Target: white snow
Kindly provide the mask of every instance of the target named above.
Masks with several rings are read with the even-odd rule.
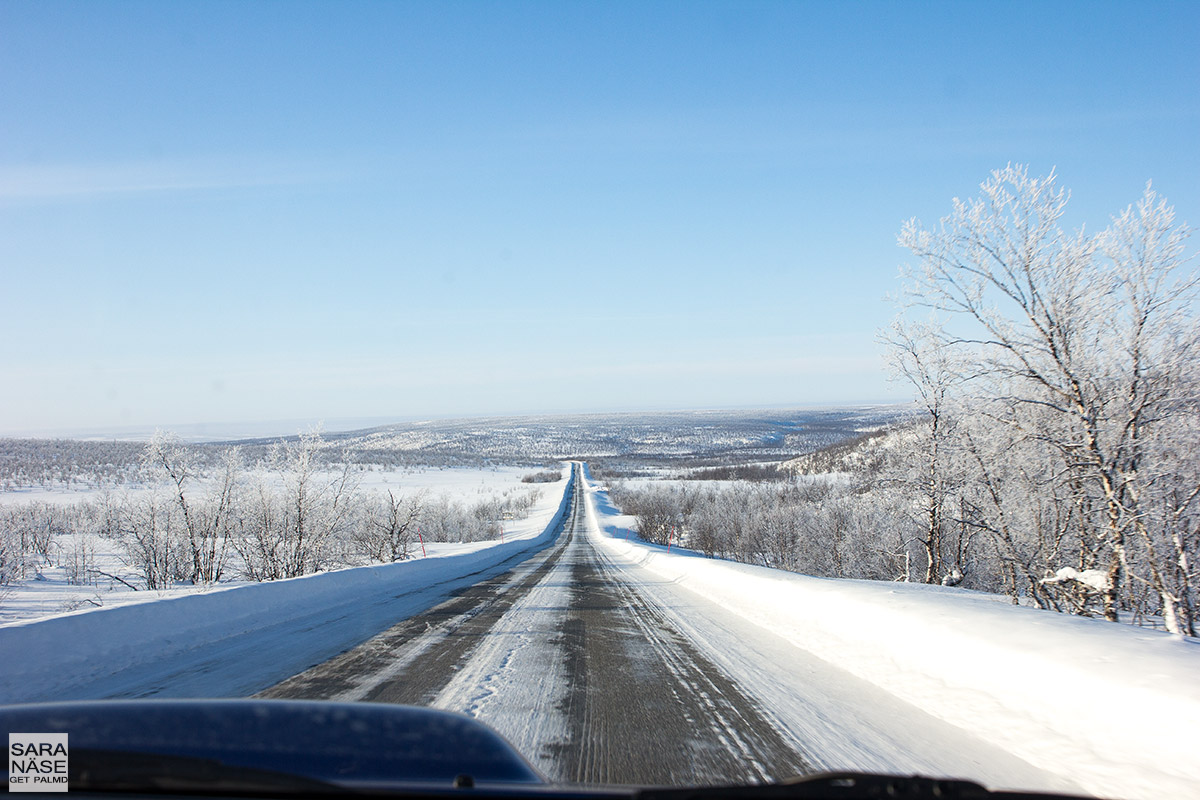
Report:
[[[417,466],[397,468],[372,468],[357,470],[352,473],[360,490],[392,491],[405,495],[424,490],[435,496],[444,496],[463,501],[487,499],[518,488],[537,488],[546,484],[524,484],[521,478],[541,469],[533,467],[496,466],[485,468]],[[105,494],[138,493],[158,488],[137,483],[129,483],[115,488],[111,486],[97,487],[80,482],[57,484],[49,486],[19,486],[0,491],[0,505],[15,505],[31,502],[44,502],[60,506],[99,498]],[[244,470],[242,480],[248,480],[259,474],[255,468]],[[317,475],[332,478],[335,473],[325,472]],[[196,487],[204,487],[204,480],[199,480]],[[169,486],[164,480],[160,487]]]
[[[93,609],[0,626],[0,703],[142,694],[169,696],[225,696],[256,691],[349,648],[399,620],[433,606],[456,588],[474,583],[504,569],[516,559],[551,542],[557,518],[565,511],[570,483],[541,484],[545,491],[528,519],[508,522],[504,541],[430,547],[429,556],[392,564],[343,569],[298,578],[224,588],[117,607]]]
[[[167,589],[135,591],[121,580],[137,586],[143,583],[139,573],[125,562],[119,543],[87,531],[58,535],[56,543],[57,555],[48,563],[39,564],[34,574],[0,587],[0,624],[36,619],[73,611],[115,607],[213,591],[213,587],[197,586],[184,582]],[[430,501],[443,500],[468,506],[534,491],[542,492],[541,503],[551,502],[561,492],[562,484],[522,483],[522,477],[539,470],[527,467],[496,466],[484,469],[475,468],[414,466],[394,469],[368,469],[354,474],[360,496],[391,491],[399,498],[424,492]],[[96,500],[106,493],[118,496],[125,493],[136,495],[153,491],[163,486],[130,485],[119,489],[94,489],[78,485],[49,488],[31,487],[0,491],[0,506],[37,502],[66,506],[87,500]],[[71,583],[66,563],[73,549],[89,548],[96,572],[87,583]],[[464,545],[425,542],[427,555],[440,555],[462,552]],[[219,589],[248,585],[250,581],[222,579]],[[504,521],[505,537],[510,528],[524,531],[523,522]],[[421,556],[421,546],[414,541],[412,555]],[[252,469],[245,474],[245,481],[255,476]],[[321,475],[333,479],[332,472]]]
[[[1043,579],[1041,583],[1059,583],[1069,581],[1074,581],[1085,584],[1098,592],[1103,592],[1110,588],[1108,576],[1104,571],[1092,569],[1081,571],[1071,567],[1063,567],[1056,572],[1053,578]]]
[[[817,578],[703,557],[699,553],[641,543],[601,490],[589,485],[590,510],[609,558],[638,570],[632,575],[643,585],[679,590],[691,600],[673,602],[701,638],[711,638],[711,619],[735,617],[741,641],[761,640],[764,633],[840,668],[976,738],[989,742],[1035,767],[1101,796],[1136,797],[1193,796],[1200,794],[1200,754],[1195,738],[1200,709],[1200,641],[1129,626],[1013,606],[999,597],[948,587]],[[745,686],[786,703],[767,664],[738,664],[737,653],[709,641],[709,651],[724,652],[723,662]],[[1021,789],[1020,780],[1001,784]]]

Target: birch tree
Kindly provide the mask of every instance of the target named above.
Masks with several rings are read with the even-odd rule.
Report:
[[[397,497],[389,488],[386,498],[378,498],[368,513],[369,517],[359,529],[357,536],[359,547],[372,560],[383,563],[390,563],[407,558],[410,545],[421,516],[427,493],[423,492]]]
[[[1140,201],[1115,217],[1110,227],[1098,234],[1063,230],[1061,223],[1069,197],[1053,176],[1031,177],[1025,168],[1009,165],[983,182],[979,198],[953,201],[953,211],[930,229],[913,219],[905,225],[898,240],[918,259],[906,273],[908,303],[948,315],[941,340],[969,354],[974,396],[987,400],[981,411],[1016,440],[1034,441],[1057,452],[1064,467],[1060,485],[1077,486],[1081,510],[1094,500],[1095,514],[1082,522],[1101,552],[1103,579],[1095,582],[1106,618],[1116,621],[1132,580],[1144,581],[1158,595],[1167,628],[1179,632],[1186,603],[1169,578],[1163,547],[1168,539],[1148,505],[1151,494],[1162,493],[1178,471],[1168,450],[1152,446],[1157,433],[1196,412],[1194,386],[1196,280],[1183,251],[1189,231],[1175,222],[1174,210],[1148,186]],[[1135,543],[1139,557],[1135,565],[1130,552]],[[1193,504],[1186,490],[1179,498]]]
[[[200,471],[194,454],[176,435],[157,431],[146,447],[145,461],[168,478],[174,503],[179,509],[190,567],[189,581],[198,584],[209,584],[219,581],[229,555],[232,518],[235,513],[236,493],[240,469],[240,457],[235,447],[222,452],[219,469],[207,494],[197,485]]]
[[[258,581],[301,576],[324,569],[330,561],[329,546],[349,533],[347,529],[357,490],[357,481],[348,458],[343,458],[340,468],[334,471],[322,470],[319,455],[323,442],[319,432],[311,431],[300,435],[296,441],[276,443],[259,469],[245,506],[237,548],[248,576]]]
[[[955,348],[943,341],[937,321],[906,321],[898,318],[879,338],[888,348],[893,375],[909,383],[916,392],[921,417],[912,451],[904,456],[915,456],[916,464],[906,457],[897,479],[909,489],[918,510],[920,533],[916,537],[926,556],[924,583],[961,582],[961,557],[952,560],[952,571],[944,566],[943,540],[949,522],[947,509],[951,488],[950,466],[956,422],[951,409],[952,391],[962,378],[960,367],[954,356]]]

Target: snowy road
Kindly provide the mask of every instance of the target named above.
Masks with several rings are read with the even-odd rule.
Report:
[[[259,696],[409,703],[465,712],[495,727],[551,778],[573,782],[657,784],[722,783],[779,779],[816,770],[850,768],[965,776],[994,785],[1068,789],[1075,788],[1006,753],[746,623],[694,593],[641,573],[636,565],[617,563],[599,546],[586,483],[578,472],[572,504],[557,544],[509,572],[465,589],[448,602],[400,623],[358,647],[261,692]]]
[[[583,483],[578,479],[563,533],[553,548],[515,570],[462,591],[458,597],[394,627],[357,648],[262,692],[259,696],[411,703],[466,712],[493,725],[554,779],[592,783],[679,783],[695,781],[761,780],[812,769],[758,708],[630,585],[616,579],[588,538]]]

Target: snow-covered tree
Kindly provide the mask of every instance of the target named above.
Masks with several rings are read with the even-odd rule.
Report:
[[[241,532],[236,542],[246,575],[258,581],[300,576],[324,569],[330,562],[330,548],[348,536],[358,481],[347,458],[335,471],[323,469],[319,457],[323,442],[319,432],[312,431],[300,435],[295,442],[282,441],[275,444],[262,464],[248,493],[241,518]]]
[[[906,489],[916,511],[918,533],[915,538],[923,548],[926,564],[924,583],[960,582],[962,578],[962,541],[964,537],[959,537],[957,557],[952,557],[948,568],[943,540],[951,523],[948,506],[953,481],[951,477],[956,420],[951,407],[953,390],[962,380],[962,372],[953,348],[946,347],[940,339],[940,329],[935,321],[908,321],[898,318],[880,337],[887,347],[894,376],[910,384],[916,392],[920,413],[919,423],[913,429],[914,435],[902,458],[891,458],[893,479]]]
[[[1146,585],[1157,597],[1168,628],[1186,630],[1190,604],[1181,593],[1177,565],[1189,545],[1175,546],[1167,525],[1177,501],[1195,510],[1191,487],[1177,485],[1190,457],[1171,445],[1171,431],[1196,415],[1196,277],[1184,258],[1188,229],[1175,223],[1174,211],[1148,187],[1140,201],[1115,217],[1109,227],[1095,235],[1060,227],[1069,196],[1052,175],[1032,178],[1024,167],[1011,166],[993,173],[974,200],[954,200],[952,213],[931,229],[914,220],[904,226],[899,240],[918,260],[908,272],[908,303],[944,314],[948,321],[938,334],[939,346],[955,352],[968,366],[972,409],[1015,442],[1052,452],[1036,466],[1055,470],[1052,488],[1074,520],[1106,577],[1084,584],[1099,594],[1105,617],[1115,620],[1134,592],[1133,582]]]
[[[217,471],[207,495],[199,485],[200,469],[195,453],[174,434],[157,431],[146,446],[145,459],[153,471],[166,476],[169,481],[174,502],[178,507],[190,565],[189,581],[198,584],[214,583],[220,579],[228,558],[241,462],[237,448],[226,449],[221,455]]]
[[[357,539],[359,547],[368,558],[385,564],[406,559],[419,522],[426,496],[425,492],[397,496],[389,489],[386,496],[377,497],[368,512],[368,519],[357,527]]]

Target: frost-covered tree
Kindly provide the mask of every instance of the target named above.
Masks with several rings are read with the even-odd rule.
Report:
[[[157,431],[146,447],[145,460],[154,473],[162,474],[168,479],[174,503],[178,508],[190,566],[189,581],[198,584],[209,584],[220,580],[230,551],[230,542],[236,507],[241,458],[236,448],[229,448],[222,452],[216,473],[212,478],[207,493],[198,485],[201,471],[195,453],[174,434]]]
[[[358,546],[368,558],[385,564],[406,559],[419,522],[426,497],[426,492],[397,496],[389,489],[386,496],[378,497],[367,512],[368,520],[356,527]]]
[[[148,491],[130,499],[122,517],[120,535],[127,562],[139,572],[147,589],[165,589],[188,574],[188,560],[183,549],[178,507],[173,498],[161,492]]]
[[[1011,166],[993,173],[974,200],[954,200],[952,212],[932,228],[911,220],[902,230],[899,242],[916,256],[917,264],[906,272],[908,303],[946,315],[937,343],[966,362],[972,410],[1015,444],[1052,454],[1017,468],[1049,470],[1054,479],[1042,488],[1060,498],[1054,510],[1078,529],[1082,547],[1096,556],[1100,579],[1089,573],[1083,584],[1098,593],[1105,618],[1115,620],[1140,586],[1149,587],[1170,630],[1188,630],[1191,602],[1182,588],[1191,568],[1177,568],[1181,557],[1191,555],[1185,534],[1175,546],[1169,522],[1195,512],[1195,497],[1179,482],[1194,457],[1171,445],[1174,431],[1196,417],[1196,277],[1184,257],[1188,229],[1176,223],[1173,209],[1147,186],[1144,196],[1097,235],[1060,227],[1069,197],[1053,176],[1033,177],[1022,167]],[[1179,502],[1192,511],[1177,513]]]
[[[880,337],[887,347],[894,376],[909,383],[916,392],[920,416],[906,451],[891,459],[893,480],[905,489],[917,513],[915,540],[922,546],[926,564],[924,583],[961,583],[963,562],[963,536],[949,558],[943,541],[951,524],[948,506],[953,483],[952,466],[956,419],[951,407],[953,388],[962,381],[962,371],[953,349],[945,347],[939,336],[940,329],[935,321],[906,321],[898,318]]]
[[[295,442],[282,441],[275,444],[259,468],[247,495],[240,521],[241,531],[235,543],[246,573],[253,580],[269,580],[294,577],[319,571],[330,565],[330,549],[348,536],[358,481],[348,458],[335,470],[323,469],[319,457],[323,441],[318,431],[300,434]]]

